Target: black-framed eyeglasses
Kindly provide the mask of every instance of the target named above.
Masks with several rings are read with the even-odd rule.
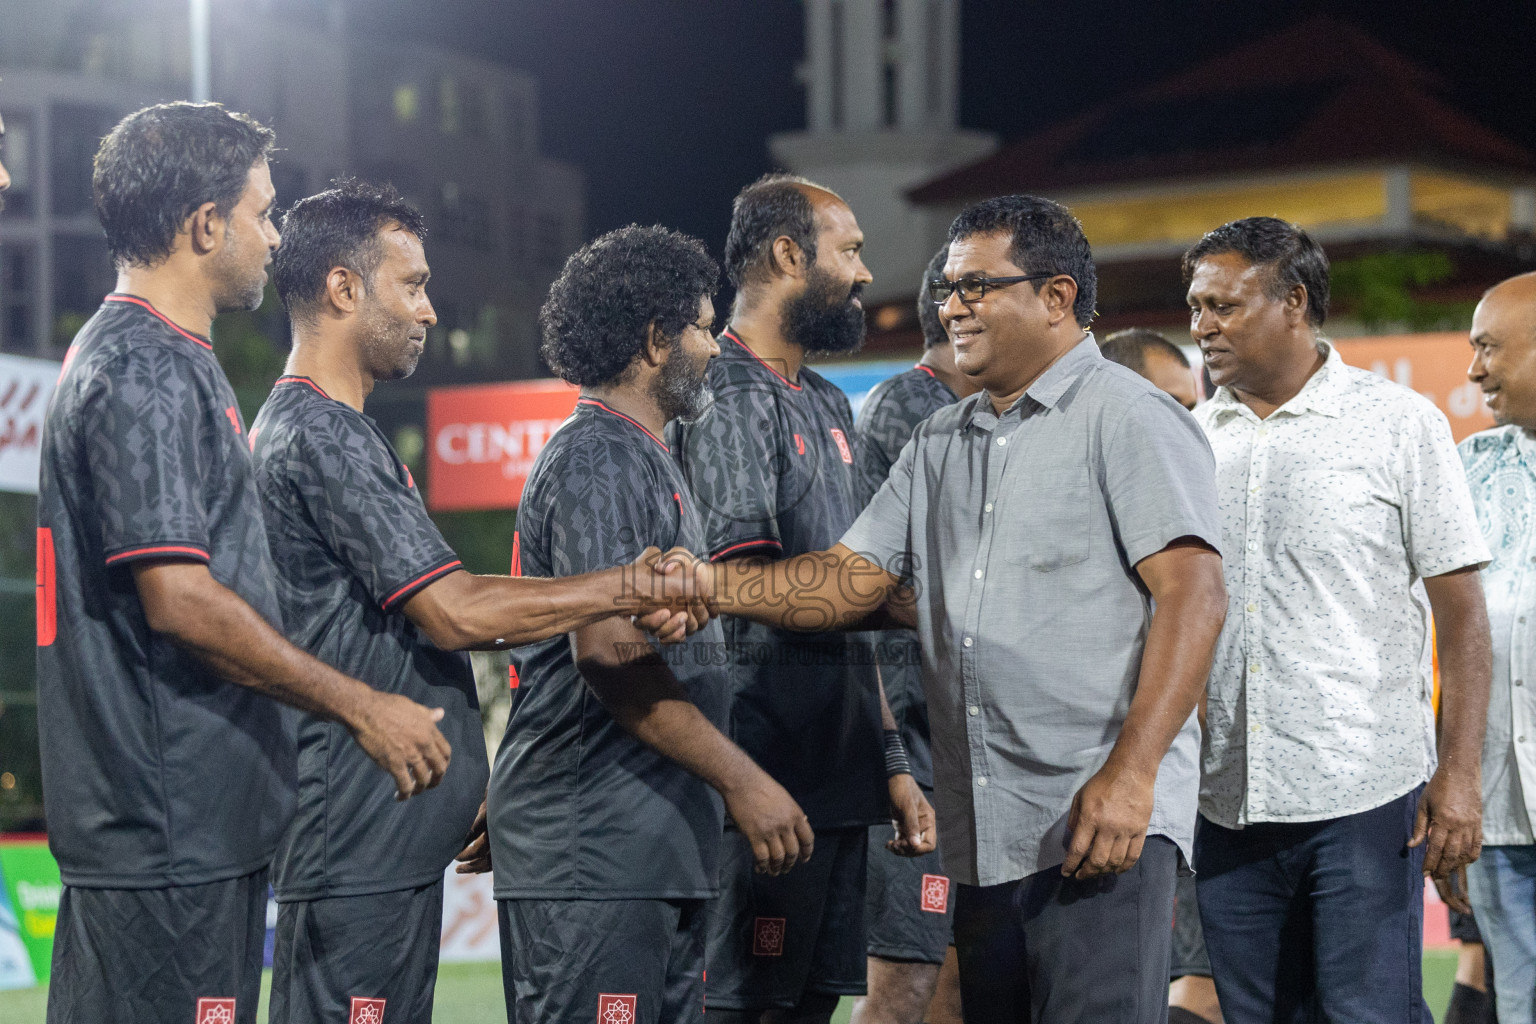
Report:
[[[957,289],[963,302],[971,302],[981,300],[987,293],[988,289],[1022,282],[1048,279],[1059,275],[1052,273],[1037,273],[1027,275],[1000,277],[984,277],[977,275],[965,275],[957,281],[950,281],[941,277],[931,278],[928,284],[931,298],[936,305],[943,305]]]

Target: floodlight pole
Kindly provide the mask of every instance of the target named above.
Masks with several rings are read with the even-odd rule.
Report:
[[[189,0],[190,6],[191,78],[191,98],[193,102],[207,102],[211,99],[210,76],[210,47],[209,0]]]

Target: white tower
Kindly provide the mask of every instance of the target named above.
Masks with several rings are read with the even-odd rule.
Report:
[[[980,159],[997,146],[992,135],[958,129],[959,39],[959,0],[805,0],[807,58],[797,71],[807,91],[807,131],[771,136],[770,153],[785,167],[834,189],[849,202],[866,237],[865,260],[875,279],[867,294],[876,303],[915,296],[922,269],[947,235],[948,217],[913,207],[903,193],[951,168]]]

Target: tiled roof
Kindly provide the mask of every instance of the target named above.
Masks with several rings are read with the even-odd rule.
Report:
[[[1125,95],[1009,145],[979,162],[951,171],[907,193],[918,204],[955,204],[1007,192],[1062,189],[1362,161],[1423,161],[1433,165],[1501,171],[1526,179],[1536,173],[1536,154],[1482,126],[1438,97],[1442,80],[1346,23],[1322,16],[1210,60],[1146,88]]]

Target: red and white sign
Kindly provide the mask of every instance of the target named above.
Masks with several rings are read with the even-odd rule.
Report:
[[[496,905],[491,874],[457,874],[451,864],[444,872],[443,918],[440,942],[440,958],[442,962],[475,962],[500,960],[500,951]]]
[[[844,432],[839,428],[830,428],[831,435],[839,451],[840,456],[843,462],[851,464],[853,460],[851,448]]]
[[[236,1017],[236,998],[212,998],[204,997],[197,1000],[195,1024],[234,1024]]]
[[[386,1000],[382,998],[355,997],[351,997],[351,1007],[349,1019],[349,1024],[383,1024]]]
[[[753,956],[770,957],[783,956],[786,926],[786,918],[773,918],[757,917],[754,921],[753,943],[752,952]]]
[[[427,395],[428,506],[432,511],[517,508],[532,465],[551,435],[573,411],[579,390],[556,379],[433,389]]]
[[[597,1024],[633,1024],[636,1018],[637,1008],[637,994],[600,994],[597,1015]]]
[[[950,881],[947,877],[938,875],[924,874],[922,878],[922,885],[920,906],[922,911],[944,914],[947,910]]]
[[[40,444],[47,405],[61,372],[61,363],[0,354],[0,490],[34,494],[38,493],[40,458]]]

